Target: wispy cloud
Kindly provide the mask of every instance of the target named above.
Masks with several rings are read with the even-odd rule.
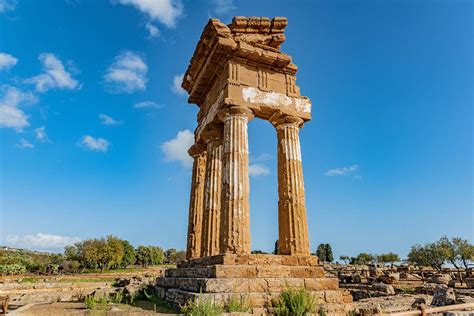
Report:
[[[20,138],[20,142],[17,145],[17,147],[25,149],[30,149],[34,148],[34,145],[27,140],[22,138],[21,140]]]
[[[79,143],[79,146],[92,151],[103,152],[107,152],[108,148],[110,144],[109,141],[103,138],[95,138],[89,135],[84,135],[81,139]]]
[[[146,30],[147,28],[148,34],[148,39],[150,39],[158,37],[160,34],[160,30],[154,25],[150,22],[147,22],[145,25]]]
[[[270,155],[266,153],[264,153],[256,157],[251,159],[253,162],[264,161],[268,161],[273,159],[273,156]]]
[[[102,125],[110,126],[114,126],[122,124],[121,123],[121,121],[115,119],[108,115],[101,113],[100,115],[99,113],[99,118]]]
[[[351,165],[353,166],[337,168],[327,170],[326,175],[329,176],[344,176],[352,173],[358,170],[360,166],[356,165]]]
[[[4,13],[8,11],[13,11],[16,7],[16,0],[0,0],[0,13]]]
[[[229,12],[235,8],[233,1],[234,0],[213,0],[213,2],[215,6],[215,13],[219,15],[228,13]]]
[[[262,164],[251,164],[249,167],[249,176],[256,177],[260,176],[267,175],[271,172],[270,171],[268,167]]]
[[[17,64],[18,60],[17,58],[11,55],[6,53],[0,52],[0,70],[7,70]]]
[[[34,130],[36,135],[36,138],[41,142],[51,142],[46,133],[46,127],[44,126],[41,127]]]
[[[51,234],[45,233],[39,233],[35,234],[29,234],[21,236],[15,235],[6,237],[6,244],[11,247],[22,248],[34,250],[62,250],[66,246],[71,245],[81,240],[80,238],[76,237],[71,237]]]
[[[175,94],[180,95],[185,95],[186,93],[186,92],[181,86],[181,84],[183,80],[184,74],[178,74],[173,77],[173,81],[171,87],[171,89]]]
[[[0,100],[0,127],[12,128],[18,131],[22,131],[26,127],[30,125],[28,121],[28,117],[24,111],[19,108],[20,106],[28,104],[33,104],[38,102],[36,96],[29,92],[24,92],[12,86],[5,85],[0,87],[0,92],[3,96]]]
[[[81,87],[78,81],[73,78],[70,72],[66,70],[63,64],[54,54],[50,53],[43,53],[39,55],[39,59],[42,64],[44,73],[41,74],[26,80],[26,83],[31,83],[35,85],[38,92],[46,92],[47,90],[56,88],[59,89],[78,89]]]
[[[153,109],[159,109],[163,107],[164,106],[156,102],[152,101],[144,101],[142,102],[134,103],[133,108],[138,109],[152,108]]]
[[[143,13],[147,15],[150,20],[154,21],[158,21],[166,26],[171,28],[175,27],[177,19],[182,15],[183,9],[181,2],[178,0],[117,0],[118,3],[125,5],[130,5],[134,7]]]
[[[192,158],[188,155],[188,150],[194,142],[194,135],[191,131],[186,129],[178,132],[175,138],[170,140],[166,142],[161,145],[161,149],[165,155],[165,159],[169,161],[179,161],[185,167],[191,167],[193,162]]]
[[[146,88],[148,67],[142,58],[136,52],[126,51],[116,56],[114,62],[110,65],[105,74],[104,79],[110,89],[111,92],[126,93],[132,93],[136,91],[145,90]]]

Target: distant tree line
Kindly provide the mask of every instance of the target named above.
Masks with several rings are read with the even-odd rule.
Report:
[[[64,258],[74,267],[73,270],[94,269],[99,269],[102,271],[105,269],[111,269],[124,268],[136,264],[145,267],[152,265],[170,264],[174,264],[178,261],[185,259],[185,252],[177,250],[173,248],[165,251],[160,247],[156,246],[139,246],[135,249],[127,240],[123,240],[111,235],[97,239],[87,239],[76,243],[72,246],[66,246],[64,253]]]
[[[470,267],[474,262],[474,245],[467,240],[456,237],[450,239],[444,236],[436,242],[419,245],[419,244],[412,246],[407,258],[404,262],[419,266],[428,266],[438,270],[441,270],[445,264],[450,264],[457,269]],[[363,265],[380,263],[385,264],[393,264],[396,262],[401,262],[399,255],[392,252],[379,255],[365,253],[360,253],[355,257],[351,257],[346,255],[342,255],[338,258],[346,264],[356,264]]]
[[[18,249],[12,250],[4,249],[0,249],[0,275],[15,275],[28,273],[36,273],[55,274],[62,271],[69,272],[82,272],[86,270],[99,270],[125,268],[138,265],[144,267],[153,265],[174,264],[178,261],[185,259],[185,252],[174,249],[163,250],[161,247],[153,246],[139,246],[135,248],[126,240],[111,235],[105,237],[82,240],[71,246],[66,246],[63,254],[42,253],[26,250]]]

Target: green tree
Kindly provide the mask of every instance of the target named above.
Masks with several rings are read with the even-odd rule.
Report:
[[[338,258],[346,264],[348,264],[350,262],[351,258],[349,256],[345,255],[342,255]]]
[[[162,248],[161,247],[153,246],[149,246],[151,254],[151,264],[156,265],[163,264],[165,260],[165,254]]]
[[[400,261],[400,259],[399,255],[392,252],[388,252],[390,253],[382,254],[377,256],[377,261],[384,264],[387,263],[393,264],[396,262]]]
[[[413,245],[408,255],[408,262],[420,266],[430,266],[440,271],[446,260],[446,254],[445,250],[436,243],[431,243],[424,246],[420,245]]]
[[[158,247],[150,246],[140,246],[137,248],[136,255],[136,262],[141,265],[143,266],[154,265],[162,264],[165,260],[165,256],[163,251],[162,248]]]
[[[177,261],[177,250],[173,248],[166,250],[165,254],[166,262],[167,263],[176,263]]]
[[[375,263],[376,259],[377,258],[373,255],[368,253],[359,253],[356,258],[352,257],[351,260],[350,264],[368,265],[368,264]]]
[[[120,266],[122,262],[124,254],[123,241],[115,236],[110,235],[105,238],[105,251],[103,254],[103,259],[105,267],[112,268],[116,268]]]
[[[151,251],[149,247],[143,246],[141,245],[137,248],[136,253],[136,262],[141,265],[145,267],[151,264],[152,259],[151,258]]]
[[[443,254],[446,261],[450,262],[456,269],[460,269],[461,263],[466,268],[468,268],[470,262],[474,260],[474,246],[472,245],[466,240],[457,237],[450,239],[446,236],[443,236],[436,244],[439,249]]]
[[[279,254],[279,245],[278,241],[279,243],[278,238],[275,242],[274,246],[274,250],[273,254]]]
[[[320,261],[325,262],[330,262],[334,261],[334,259],[331,246],[330,245],[326,243],[327,244],[320,244],[317,249],[316,254]]]
[[[136,261],[136,257],[135,248],[126,240],[122,240],[122,243],[124,252],[123,257],[121,263],[121,267],[125,268],[128,266],[133,265]]]

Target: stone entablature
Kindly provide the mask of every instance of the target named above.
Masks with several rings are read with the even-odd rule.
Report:
[[[219,122],[217,112],[222,108],[228,106],[243,106],[251,109],[256,117],[268,120],[276,110],[285,114],[298,117],[306,121],[311,120],[311,103],[309,99],[300,95],[299,88],[296,84],[296,77],[297,67],[293,64],[290,56],[280,51],[280,45],[285,41],[284,30],[287,24],[286,18],[255,18],[235,17],[229,26],[216,19],[210,19],[204,30],[184,77],[182,86],[189,94],[189,102],[197,104],[200,108],[198,116],[198,127],[196,131],[196,141],[201,142],[201,134],[208,126]]]

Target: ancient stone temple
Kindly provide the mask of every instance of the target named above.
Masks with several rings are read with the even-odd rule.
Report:
[[[182,87],[189,93],[189,102],[199,106],[194,144],[188,151],[194,160],[189,211],[187,247],[187,260],[178,264],[177,268],[167,270],[165,277],[157,281],[163,297],[177,304],[182,304],[187,300],[202,296],[208,296],[224,304],[231,296],[246,297],[253,307],[260,308],[264,311],[271,306],[271,300],[285,285],[303,287],[314,292],[324,304],[340,306],[353,300],[348,293],[338,290],[338,278],[325,278],[323,269],[315,256],[310,255],[303,175],[299,133],[304,123],[311,119],[311,102],[307,97],[301,96],[296,81],[297,66],[292,63],[291,57],[280,50],[280,46],[285,40],[284,30],[287,25],[287,18],[257,18],[235,17],[229,26],[216,19],[210,19],[205,27],[183,79]],[[249,189],[248,124],[254,118],[267,120],[274,126],[278,144],[278,228],[279,232],[278,255],[261,255],[251,254]]]

